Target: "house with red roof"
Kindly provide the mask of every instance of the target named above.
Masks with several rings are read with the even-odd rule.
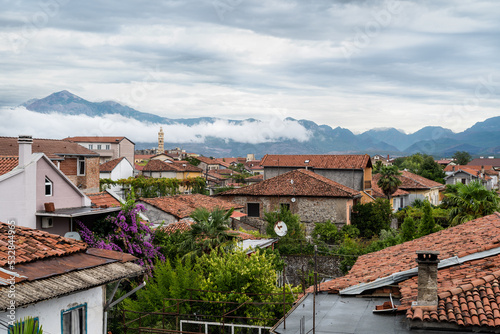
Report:
[[[135,163],[134,153],[135,155],[135,143],[125,137],[99,136],[77,136],[65,138],[65,140],[77,143],[86,148],[99,154],[100,158],[100,164],[104,163],[108,161],[122,157],[125,157],[131,164]]]
[[[390,199],[391,206],[394,212],[411,204],[409,197],[410,193],[400,188],[399,188],[390,195]],[[375,198],[382,198],[387,199],[387,197],[382,190],[377,184],[380,178],[380,174],[374,174],[372,181],[372,196]]]
[[[408,202],[405,202],[405,205],[409,205],[415,201],[415,199],[428,200],[431,204],[436,205],[440,204],[440,192],[444,191],[445,187],[443,184],[434,181],[408,171],[401,171],[402,175],[398,176],[398,177],[402,183],[398,188],[409,193],[408,198]]]
[[[17,165],[10,171],[0,176],[0,221],[15,220],[17,225],[50,231],[55,234],[63,235],[74,230],[73,219],[91,220],[103,217],[118,209],[110,208],[104,209],[91,207],[91,200],[43,153],[32,153],[33,139],[29,136],[20,136],[16,145],[19,150],[16,161]],[[0,170],[5,170],[11,167],[12,159],[0,159]],[[4,163],[8,164],[8,168],[1,167]]]
[[[290,171],[300,169],[307,169],[338,183],[358,191],[364,191],[371,195],[372,163],[369,155],[332,155],[328,154],[322,155],[274,155],[266,154],[261,161],[261,165],[264,169],[264,180],[265,180]]]
[[[314,327],[316,332],[323,333],[441,333],[467,333],[472,332],[497,333],[500,326],[500,213],[490,215],[410,241],[375,252],[360,256],[348,274],[310,287],[288,314],[271,329],[271,333],[298,333],[301,327],[308,333]],[[312,314],[314,306],[316,312],[313,320]],[[314,295],[315,289],[319,294]]]
[[[36,153],[42,153],[60,169],[71,181],[76,186],[84,192],[94,192],[99,191],[99,155],[96,153],[76,143],[63,140],[43,139],[36,139],[32,139],[31,152]],[[13,169],[16,165],[12,164],[14,159],[19,157],[19,149],[18,138],[14,137],[0,137],[0,155],[3,166],[0,170],[0,173],[6,173],[8,168]]]
[[[91,248],[84,242],[59,236],[44,231],[18,226],[7,220],[8,224],[0,222],[0,297],[0,333],[6,333],[10,321],[21,320],[29,316],[37,319],[45,333],[106,333],[106,313],[114,304],[114,296],[106,293],[106,284],[143,275],[143,268],[135,263],[136,258],[130,254],[109,250]],[[15,261],[11,257],[13,248],[15,252]]]
[[[445,178],[446,184],[454,184],[459,183],[468,184],[474,180],[480,180],[489,190],[494,189],[499,189],[499,171],[495,170],[492,165],[449,165],[444,170],[447,176]]]
[[[265,231],[264,213],[276,210],[283,206],[289,208],[291,212],[300,216],[302,222],[306,224],[306,232],[310,233],[314,227],[314,223],[330,221],[334,222],[340,226],[350,223],[351,209],[361,198],[360,192],[329,179],[310,170],[298,169],[277,176],[245,187],[229,190],[216,195],[226,200],[244,207],[243,212],[249,216],[243,221],[247,224],[261,229],[261,231]]]
[[[191,194],[187,195],[180,195],[151,198],[140,198],[137,202],[144,205],[147,210],[144,214],[152,223],[159,224],[163,222],[168,225],[183,219],[189,218],[192,213],[198,208],[204,208],[210,210],[210,211],[218,207],[225,210],[235,209],[234,216],[240,216],[235,213],[242,209],[243,205],[238,205],[223,199],[200,194]]]
[[[124,157],[111,160],[100,165],[100,179],[110,179],[116,181],[122,179],[126,179],[134,176],[134,168],[130,162]],[[120,185],[111,186],[110,190],[114,192],[123,196],[122,189]]]
[[[208,157],[200,156],[194,158],[199,161],[201,163],[197,166],[202,169],[205,173],[210,170],[227,169],[231,164],[227,162],[224,162],[223,159],[216,159]]]

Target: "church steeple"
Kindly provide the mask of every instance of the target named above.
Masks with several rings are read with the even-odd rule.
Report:
[[[162,127],[160,127],[160,130],[158,134],[158,147],[157,154],[165,153],[164,152],[164,133],[162,129]]]

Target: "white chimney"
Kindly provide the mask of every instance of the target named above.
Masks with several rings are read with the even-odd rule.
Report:
[[[31,160],[32,150],[32,145],[33,141],[32,136],[25,135],[21,135],[18,137],[19,151],[19,165],[20,167],[24,167],[27,163],[27,162]]]

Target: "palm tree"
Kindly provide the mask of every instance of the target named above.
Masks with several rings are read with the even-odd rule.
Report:
[[[478,218],[491,214],[499,209],[499,196],[494,190],[487,190],[485,186],[479,181],[473,181],[467,185],[460,183],[451,186],[447,186],[445,197],[446,206],[450,208],[449,217],[451,225],[456,225]]]
[[[402,183],[398,176],[402,175],[399,171],[397,166],[393,165],[394,166],[382,166],[380,169],[380,178],[377,183],[377,184],[381,189],[389,200],[391,195],[395,192]]]
[[[220,247],[226,248],[232,246],[236,236],[228,233],[229,229],[230,219],[234,209],[226,211],[218,207],[211,211],[205,208],[199,207],[191,214],[191,218],[196,222],[191,225],[191,229],[188,233],[186,240],[181,243],[180,248],[184,251],[188,250],[187,256],[191,256],[200,255],[204,253],[208,253],[213,249]]]

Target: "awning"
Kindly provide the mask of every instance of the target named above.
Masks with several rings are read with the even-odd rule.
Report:
[[[71,208],[57,209],[53,212],[41,211],[36,211],[36,216],[49,217],[62,217],[69,218],[85,216],[117,212],[121,210],[121,207],[102,208],[84,207],[80,207],[76,208]]]

